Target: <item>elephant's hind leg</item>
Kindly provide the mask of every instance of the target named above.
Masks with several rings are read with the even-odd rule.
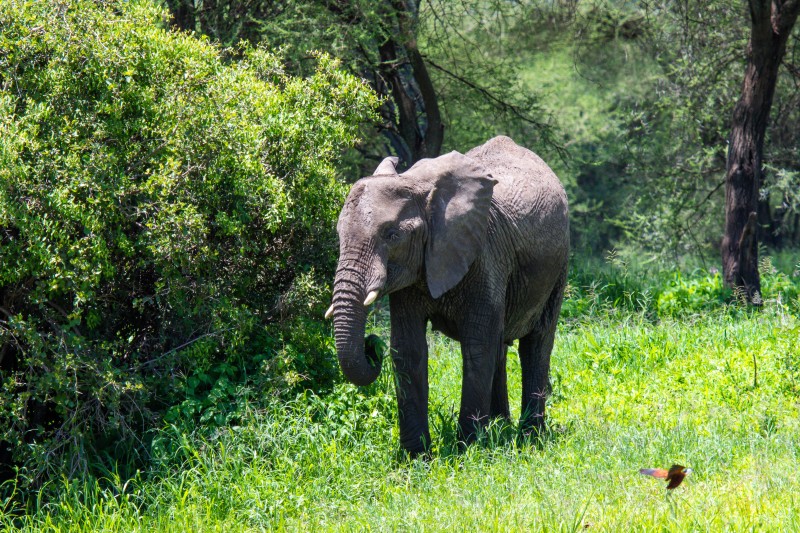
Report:
[[[507,346],[503,344],[500,349],[497,358],[492,385],[491,401],[489,414],[491,419],[503,419],[510,420],[510,413],[507,388],[507,372],[506,368],[507,356]]]
[[[544,428],[545,406],[547,397],[550,391],[549,377],[550,355],[554,340],[555,328],[543,332],[535,331],[520,339],[519,352],[522,374],[522,389],[520,430],[524,435]]]
[[[537,326],[532,332],[519,340],[519,352],[522,375],[522,392],[520,430],[524,435],[544,428],[546,399],[550,392],[550,383],[549,379],[550,359],[555,337],[557,322],[563,298],[563,293],[566,282],[566,272],[564,272],[552,292]]]

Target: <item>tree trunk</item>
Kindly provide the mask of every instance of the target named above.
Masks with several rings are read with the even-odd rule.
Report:
[[[420,148],[417,160],[427,157],[436,157],[440,155],[444,134],[444,126],[441,119],[436,92],[424,61],[418,49],[415,41],[406,42],[406,50],[414,73],[414,77],[420,90],[427,120],[425,132]]]
[[[400,40],[396,41],[394,37],[389,37],[379,48],[384,75],[391,86],[392,98],[397,114],[399,135],[402,146],[396,147],[403,165],[409,166],[423,158],[436,157],[440,154],[443,138],[443,126],[436,93],[426,65],[417,45],[415,36],[416,12],[413,3],[396,0],[391,3],[395,13]]]
[[[408,58],[400,59],[397,53],[398,46],[393,39],[389,39],[379,48],[385,76],[391,87],[392,97],[398,120],[398,132],[402,142],[402,150],[398,150],[403,165],[409,166],[423,158],[439,156],[443,139],[443,127],[435,91],[423,60],[414,43],[406,43],[403,48]],[[410,69],[404,69],[402,64],[407,60]]]
[[[761,305],[760,282],[758,267],[758,239],[757,206],[761,177],[764,139],[780,65],[786,49],[786,44],[800,9],[800,0],[750,0],[751,32],[747,53],[748,59],[740,98],[733,113],[726,173],[725,224],[722,246],[722,264],[725,283],[741,293],[749,303]]]

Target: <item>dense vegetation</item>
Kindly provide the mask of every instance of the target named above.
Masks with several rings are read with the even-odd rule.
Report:
[[[613,1],[609,0],[499,1],[163,0],[0,1],[0,529],[51,530],[421,529],[565,529],[626,527],[684,529],[800,528],[800,510],[791,495],[796,488],[800,337],[800,193],[800,27],[793,28],[778,76],[765,145],[757,214],[763,310],[749,309],[720,273],[727,143],[746,64],[750,20],[746,2]],[[340,383],[329,326],[322,321],[336,257],[335,220],[349,183],[368,173],[384,155],[399,155],[403,165],[452,149],[462,151],[501,133],[542,154],[569,190],[574,258],[553,363],[550,429],[540,442],[519,441],[513,427],[491,427],[479,445],[461,451],[454,428],[460,369],[457,345],[431,334],[432,460],[409,461],[399,453],[390,364],[377,384],[362,390]],[[665,500],[661,483],[638,476],[637,469],[686,462],[696,473]],[[380,309],[370,321],[372,331],[388,339],[386,312]],[[519,396],[518,360],[509,357],[510,390]]]
[[[203,424],[191,432],[174,425],[161,432],[155,444],[156,466],[130,480],[112,474],[98,480],[58,483],[63,497],[40,505],[39,512],[14,520],[13,503],[0,513],[0,527],[14,525],[25,531],[100,530],[138,531],[377,530],[544,530],[553,531],[642,529],[671,531],[792,530],[800,527],[800,508],[794,495],[800,488],[796,467],[800,452],[797,396],[800,392],[798,297],[800,280],[762,263],[767,301],[762,311],[719,304],[724,295],[718,273],[656,272],[614,261],[574,272],[553,360],[553,395],[549,406],[550,430],[540,442],[518,441],[513,427],[491,426],[479,443],[462,452],[457,442],[455,422],[461,376],[459,347],[441,336],[431,334],[431,406],[434,447],[432,460],[408,460],[398,453],[396,410],[389,364],[380,380],[366,389],[341,384],[324,396],[309,391],[288,402],[265,403],[255,397],[238,423],[215,429]],[[673,493],[667,494],[664,482],[639,475],[639,468],[669,466],[675,461],[695,470]],[[519,416],[519,361],[511,356],[509,374],[513,416]],[[385,335],[385,321],[377,319],[373,331]]]
[[[335,178],[334,163],[355,140],[359,126],[369,120],[378,100],[359,79],[341,72],[332,58],[317,54],[315,70],[305,79],[285,74],[280,58],[263,48],[238,47],[236,62],[228,64],[217,46],[187,35],[163,30],[160,10],[148,2],[55,4],[4,1],[0,6],[0,251],[0,372],[0,463],[22,465],[22,477],[35,483],[53,473],[85,473],[89,462],[106,455],[110,465],[132,454],[147,453],[147,430],[179,415],[222,418],[234,408],[244,372],[257,376],[248,384],[270,391],[329,382],[336,371],[324,331],[313,322],[298,322],[307,312],[323,312],[317,268],[326,275],[335,259],[334,221],[346,189]]]

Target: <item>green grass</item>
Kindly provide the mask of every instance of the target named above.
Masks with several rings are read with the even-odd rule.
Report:
[[[342,384],[324,398],[309,392],[290,402],[276,402],[247,411],[239,425],[214,431],[167,428],[156,438],[154,471],[127,482],[117,479],[68,483],[59,488],[60,496],[24,514],[9,501],[0,510],[0,528],[34,531],[233,531],[285,530],[348,531],[537,531],[645,531],[800,530],[800,439],[800,323],[795,302],[772,298],[760,312],[734,306],[659,317],[652,296],[650,309],[602,302],[604,284],[592,291],[574,290],[572,300],[592,298],[595,305],[562,321],[552,363],[553,394],[548,409],[549,431],[540,442],[518,442],[513,427],[491,427],[480,442],[461,452],[455,436],[455,419],[460,393],[460,357],[457,344],[438,336],[430,337],[431,413],[434,448],[430,460],[407,460],[398,450],[395,407],[389,371],[367,390]],[[695,469],[679,488],[668,493],[663,481],[639,475],[642,467],[668,467],[675,462]],[[519,365],[514,353],[509,354],[509,379],[515,418],[519,413]],[[688,286],[714,283],[712,277],[696,274]],[[668,293],[668,287],[653,288],[652,295]]]

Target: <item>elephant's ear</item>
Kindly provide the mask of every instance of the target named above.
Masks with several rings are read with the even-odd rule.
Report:
[[[422,160],[407,173],[426,177],[432,181],[432,188],[428,198],[428,210],[431,227],[425,253],[425,268],[428,287],[432,297],[437,298],[455,286],[464,276],[484,245],[486,239],[493,188],[496,182],[478,162],[457,152],[452,152],[436,159]]]
[[[372,176],[378,176],[397,175],[396,167],[399,161],[398,157],[390,156],[392,157],[386,157],[378,166],[374,172]]]

